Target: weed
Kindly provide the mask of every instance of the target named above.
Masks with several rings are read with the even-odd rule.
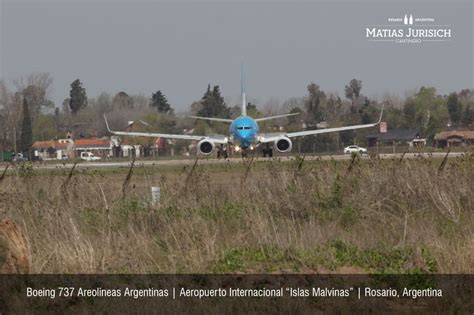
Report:
[[[437,272],[456,273],[474,273],[472,261],[474,215],[473,211],[474,157],[467,155],[461,158],[453,158],[439,171],[441,160],[427,158],[395,160],[357,159],[350,161],[300,159],[293,163],[278,161],[214,165],[197,162],[188,168],[163,166],[95,171],[67,170],[35,170],[17,165],[15,171],[5,173],[0,186],[0,214],[24,225],[30,251],[31,271],[37,273],[106,273],[111,272],[134,273],[163,272],[169,273],[248,272],[300,271],[339,270],[343,267],[352,267],[379,274],[392,273],[424,274]],[[160,206],[150,204],[150,187],[161,187]]]

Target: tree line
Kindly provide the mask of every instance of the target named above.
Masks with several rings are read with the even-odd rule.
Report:
[[[104,92],[92,99],[87,96],[85,85],[77,78],[70,85],[69,97],[63,101],[61,108],[49,100],[53,79],[48,73],[34,73],[26,78],[13,81],[13,87],[0,80],[0,151],[27,152],[34,141],[64,138],[68,132],[75,137],[101,137],[108,134],[101,115],[106,114],[111,125],[116,129],[130,128],[128,121],[134,121],[133,128],[137,131],[151,131],[171,133],[180,133],[184,132],[197,134],[226,133],[228,125],[216,122],[198,121],[177,114],[163,92],[159,89],[150,96],[140,95],[130,95],[123,90],[113,95]],[[380,100],[367,97],[363,92],[363,81],[354,78],[344,86],[344,97],[323,91],[318,84],[311,82],[307,87],[307,94],[299,97],[293,97],[284,101],[270,100],[261,104],[250,102],[247,106],[248,115],[255,117],[285,113],[301,113],[298,116],[263,123],[260,129],[271,132],[282,128],[289,131],[369,123],[377,120],[382,104],[385,105],[384,121],[388,123],[389,129],[398,128],[409,128],[418,129],[423,136],[431,140],[437,132],[453,128],[470,129],[474,122],[474,89],[466,89],[443,95],[438,94],[434,87],[422,87],[404,98],[387,95]],[[219,86],[209,84],[202,97],[191,104],[185,114],[208,117],[235,118],[240,114],[240,105],[226,103]],[[320,147],[337,143],[341,145],[355,142],[364,143],[366,134],[375,132],[370,130],[350,131],[305,138],[300,141],[303,148]],[[153,145],[153,139],[136,139],[137,143],[147,146]]]

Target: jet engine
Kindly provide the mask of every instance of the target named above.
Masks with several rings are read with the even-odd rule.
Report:
[[[198,154],[199,153],[203,155],[208,155],[212,153],[214,151],[215,145],[214,143],[208,140],[204,139],[200,141],[197,146],[198,150]]]
[[[279,152],[283,153],[290,152],[292,148],[292,144],[291,140],[287,137],[281,137],[275,141],[275,145],[274,146],[277,150]]]

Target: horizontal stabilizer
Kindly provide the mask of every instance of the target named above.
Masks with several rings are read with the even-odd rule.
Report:
[[[234,121],[231,119],[218,118],[208,117],[192,116],[188,116],[191,118],[204,120],[215,121],[222,122],[231,123]]]
[[[292,114],[288,114],[273,116],[261,118],[257,118],[254,120],[258,122],[261,121],[276,119],[290,116],[298,115],[301,113],[290,113]]]

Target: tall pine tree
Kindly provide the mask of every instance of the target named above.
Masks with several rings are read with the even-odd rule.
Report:
[[[220,91],[219,86],[214,86],[212,91],[210,85],[208,85],[207,90],[200,102],[202,107],[198,112],[198,116],[208,117],[212,117],[229,118],[230,114],[230,109],[225,105],[224,99],[221,95]]]
[[[461,120],[462,116],[462,106],[458,99],[457,93],[454,92],[449,95],[447,102],[447,106],[450,118],[452,123],[453,123],[456,127]]]
[[[87,99],[86,92],[84,87],[82,87],[82,84],[79,79],[76,79],[76,80],[72,82],[71,87],[69,105],[72,113],[75,114],[80,110],[85,107],[87,106]]]
[[[29,107],[28,104],[27,97],[23,97],[23,117],[21,129],[20,144],[20,148],[22,153],[26,154],[28,157],[28,154],[32,145],[32,127]]]
[[[152,94],[151,102],[150,103],[150,107],[152,107],[156,108],[159,113],[170,114],[172,114],[174,111],[170,104],[168,102],[161,90],[156,91],[158,92]]]

